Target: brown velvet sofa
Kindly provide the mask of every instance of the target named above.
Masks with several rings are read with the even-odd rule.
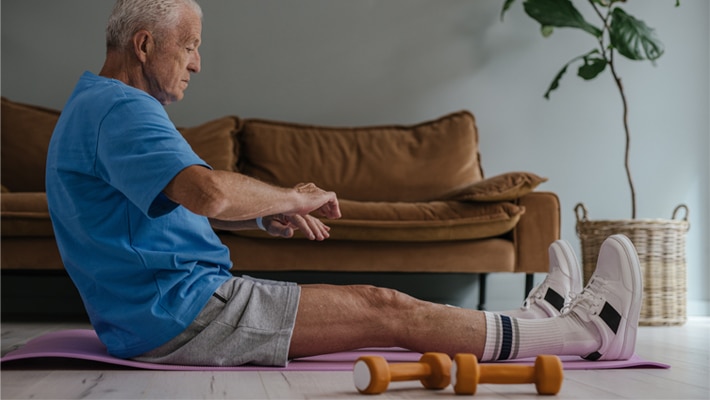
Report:
[[[560,217],[559,200],[555,194],[533,190],[546,179],[528,172],[512,172],[485,179],[480,161],[477,130],[474,115],[461,111],[412,126],[323,127],[227,116],[198,126],[179,129],[196,152],[215,169],[235,170],[273,184],[290,187],[302,182],[312,182],[339,195],[343,219],[329,221],[331,238],[323,242],[311,242],[300,236],[290,239],[273,238],[261,232],[217,232],[231,251],[235,271],[317,271],[340,272],[468,273],[484,275],[491,272],[528,273],[526,292],[532,285],[532,273],[548,271],[547,247],[559,237]],[[15,102],[2,98],[1,272],[63,270],[48,213],[44,185],[46,150],[59,111]],[[481,279],[481,304],[485,301],[485,279]]]

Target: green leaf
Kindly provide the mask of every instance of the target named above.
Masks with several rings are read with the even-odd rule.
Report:
[[[649,27],[642,21],[637,19],[623,11],[620,7],[612,9],[612,18],[609,30],[609,34],[611,45],[622,55],[632,60],[642,60],[647,59],[651,61],[655,61],[663,54],[664,50],[662,43],[658,40],[653,29]]]
[[[590,63],[598,64],[595,60],[599,57],[590,57],[593,55],[599,53],[598,49],[594,49],[583,55],[574,58],[564,65],[564,66],[557,74],[551,83],[544,95],[544,98],[549,100],[550,93],[555,90],[559,87],[559,82],[566,72],[569,65],[582,58],[586,63],[588,59]],[[597,74],[604,69],[602,66],[601,70],[596,73]],[[597,65],[596,68],[600,68]]]
[[[555,90],[559,87],[559,82],[566,72],[569,65],[572,61],[571,61],[565,65],[557,74],[551,83],[544,95],[545,99],[549,100],[550,93]]]
[[[500,18],[502,22],[503,20],[503,18],[505,13],[511,6],[515,1],[516,0],[506,0],[501,11]]]
[[[571,2],[570,0],[526,0],[524,3],[524,8],[527,14],[544,26],[559,27],[569,27],[581,29],[597,37],[602,36],[602,30],[587,22]]]
[[[606,68],[607,62],[605,59],[597,57],[584,57],[584,63],[578,70],[578,76],[586,80],[594,79],[598,75]]]

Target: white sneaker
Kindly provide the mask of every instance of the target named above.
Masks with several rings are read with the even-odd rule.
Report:
[[[538,317],[552,317],[560,315],[563,308],[567,304],[573,295],[579,294],[582,290],[582,282],[581,269],[574,251],[568,242],[562,240],[558,240],[551,244],[548,250],[550,265],[550,269],[546,279],[533,289],[528,295],[521,308],[522,311],[532,311],[537,308]],[[545,315],[539,315],[541,310]]]
[[[634,354],[639,315],[642,302],[643,288],[639,259],[633,244],[626,236],[618,234],[609,237],[602,243],[595,271],[582,293],[574,298],[563,314],[574,313],[588,326],[592,325],[597,329],[600,339],[600,347],[595,351],[582,357],[589,360],[627,360]]]

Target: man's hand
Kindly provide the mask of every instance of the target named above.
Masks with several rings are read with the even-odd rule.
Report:
[[[267,232],[271,235],[289,238],[293,236],[295,230],[301,230],[308,239],[313,240],[322,241],[330,237],[329,233],[330,228],[318,219],[310,215],[286,215],[281,214],[277,215],[267,216],[262,219]]]
[[[306,215],[312,212],[315,212],[324,217],[330,219],[336,219],[341,217],[341,212],[339,208],[339,204],[335,193],[322,190],[312,183],[303,183],[295,186],[295,188],[298,194],[302,195],[305,202],[303,210],[297,214],[302,215]]]

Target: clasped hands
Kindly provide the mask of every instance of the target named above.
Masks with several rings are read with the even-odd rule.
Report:
[[[336,194],[332,192],[325,191],[319,188],[314,183],[298,184],[294,189],[302,203],[298,210],[292,213],[285,213],[266,216],[262,219],[263,224],[267,232],[271,235],[289,238],[294,235],[295,230],[299,230],[310,240],[322,241],[330,237],[330,227],[314,216],[309,213],[315,213],[323,217],[330,219],[336,219],[341,217],[341,214]]]

